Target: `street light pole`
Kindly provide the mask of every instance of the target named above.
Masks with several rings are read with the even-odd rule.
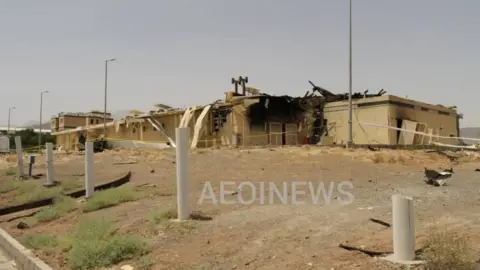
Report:
[[[49,91],[42,91],[40,97],[40,124],[39,128],[38,143],[39,150],[41,150],[42,134],[42,122],[43,104],[43,94],[49,93]]]
[[[117,60],[115,59],[110,59],[105,61],[105,80],[104,99],[104,129],[103,136],[105,140],[107,136],[107,129],[106,125],[107,121],[107,90],[108,72],[108,63]]]
[[[10,128],[11,118],[11,111],[15,109],[17,107],[11,107],[9,108],[8,119],[8,123],[7,132],[7,136],[10,132]]]
[[[349,0],[349,81],[348,112],[348,140],[347,147],[352,144],[353,144],[352,131],[352,78],[352,0]]]

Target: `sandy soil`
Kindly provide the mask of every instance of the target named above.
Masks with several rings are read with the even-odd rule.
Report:
[[[338,148],[302,147],[287,147],[270,149],[206,149],[192,152],[189,159],[190,171],[190,202],[193,210],[205,213],[214,219],[207,221],[196,221],[195,228],[186,234],[168,233],[156,235],[152,234],[146,221],[149,213],[158,206],[176,206],[176,176],[175,153],[171,150],[126,149],[109,151],[95,155],[95,182],[109,181],[128,171],[132,172],[132,185],[155,184],[155,195],[137,201],[82,215],[73,213],[52,222],[38,225],[27,230],[15,229],[16,222],[1,222],[0,226],[16,236],[38,233],[58,234],[72,229],[81,217],[115,216],[120,233],[139,234],[149,239],[154,245],[154,250],[147,257],[155,263],[153,269],[402,269],[357,252],[350,252],[337,247],[341,243],[378,251],[392,251],[391,230],[368,220],[373,217],[391,223],[391,195],[399,193],[414,197],[418,248],[429,227],[441,228],[445,227],[470,233],[476,253],[480,249],[480,220],[480,194],[477,187],[480,180],[480,172],[476,172],[476,157],[462,157],[460,164],[452,164],[447,158],[437,154],[420,151],[401,151],[383,150],[375,152],[359,149],[350,151]],[[274,182],[278,188],[285,181],[290,188],[293,181],[310,181],[315,188],[321,183],[327,186],[332,182],[336,185],[345,180],[354,184],[352,189],[344,188],[354,195],[352,204],[343,205],[337,200],[347,198],[335,189],[330,203],[313,204],[309,194],[305,197],[306,205],[284,205],[277,200],[268,205],[268,182]],[[252,197],[252,190],[246,185],[238,194],[227,195],[225,199],[238,202],[229,205],[213,204],[210,199],[198,204],[205,182],[211,183],[214,192],[219,200],[221,181],[234,181],[237,185],[244,181],[250,181],[256,185],[256,201],[249,205],[238,203],[239,195],[247,200]],[[67,181],[69,176],[83,172],[83,156],[59,154],[56,158],[56,173]],[[434,187],[426,185],[422,180],[424,167],[437,169],[453,167],[455,173],[447,187]],[[57,269],[67,269],[62,257],[39,253],[40,257]],[[41,158],[34,170],[41,171],[46,169]],[[264,194],[267,204],[260,204],[259,194]],[[1,194],[2,204],[9,200],[8,194]],[[260,182],[266,183],[267,190],[260,190]],[[3,162],[4,166],[12,166],[14,160]],[[115,163],[132,161],[137,163],[120,165]],[[12,176],[0,176],[1,182]],[[73,177],[74,181],[81,181],[82,177]],[[130,262],[123,262],[113,269]],[[0,217],[5,221],[10,217]]]

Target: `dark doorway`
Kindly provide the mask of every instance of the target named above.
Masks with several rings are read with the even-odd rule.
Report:
[[[286,145],[286,127],[285,123],[282,123],[282,145]]]
[[[400,129],[402,128],[403,123],[403,119],[396,118],[398,119],[396,119],[397,123],[397,128]],[[396,143],[399,144],[400,134],[401,134],[401,130],[397,130],[397,136]]]

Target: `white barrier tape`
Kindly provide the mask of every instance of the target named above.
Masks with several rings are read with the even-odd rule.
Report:
[[[441,136],[439,135],[429,134],[422,132],[415,131],[403,129],[386,125],[384,125],[372,123],[359,122],[360,125],[374,126],[379,127],[383,127],[395,130],[408,132],[411,133],[422,135],[435,138],[450,139],[458,139],[476,141],[480,141],[480,138],[476,138],[458,137]]]
[[[453,145],[440,143],[436,142],[432,142],[432,144],[439,146],[455,148],[466,149],[470,149],[474,150],[479,149],[474,145],[463,146],[461,145]]]

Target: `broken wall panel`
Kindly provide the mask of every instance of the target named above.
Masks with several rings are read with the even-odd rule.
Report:
[[[278,146],[283,145],[282,134],[282,124],[280,123],[269,123],[269,144],[271,145]]]
[[[298,143],[298,129],[297,125],[293,124],[286,124],[285,127],[285,137],[286,139],[285,144],[288,145],[297,145]]]
[[[412,145],[413,143],[414,137],[414,133],[407,131],[416,131],[417,127],[417,122],[412,121],[404,119],[402,125],[402,131],[400,131],[400,132],[399,144],[406,145]],[[403,130],[408,130],[406,131]]]
[[[414,138],[413,143],[415,145],[419,145],[423,144],[424,139],[424,135],[422,134],[414,134]],[[427,128],[426,124],[422,123],[418,123],[416,131],[420,133],[425,133]]]

